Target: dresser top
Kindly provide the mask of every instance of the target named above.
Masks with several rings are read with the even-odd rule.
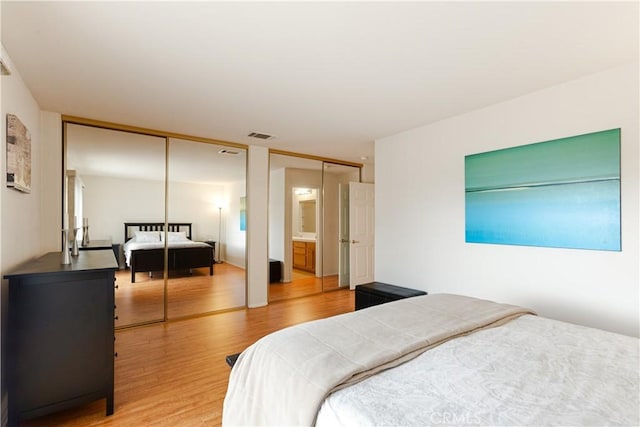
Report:
[[[80,251],[79,256],[70,256],[71,264],[65,265],[61,264],[62,256],[61,252],[51,252],[44,255],[39,258],[25,262],[17,267],[10,273],[5,275],[4,278],[8,279],[19,276],[58,273],[63,273],[77,271],[100,270],[116,270],[118,267],[113,251],[109,248],[104,250]]]

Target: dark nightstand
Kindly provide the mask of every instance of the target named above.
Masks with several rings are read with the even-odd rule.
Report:
[[[276,260],[272,259],[269,259],[269,283],[280,283],[282,279],[282,265],[281,261]]]
[[[203,243],[205,243],[212,247],[213,249],[214,259],[214,263],[218,263],[222,261],[220,260],[219,260],[219,256],[216,256],[219,254],[216,254],[216,241],[212,241],[208,240],[209,241],[203,241]],[[217,258],[219,261],[216,261]]]
[[[205,243],[209,245],[214,248],[214,252],[215,250],[216,242],[214,241],[203,241],[203,243]]]
[[[427,292],[378,282],[372,282],[370,283],[356,286],[355,292],[355,309],[357,310],[397,300],[427,294]]]

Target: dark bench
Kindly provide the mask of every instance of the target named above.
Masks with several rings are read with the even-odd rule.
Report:
[[[397,300],[427,294],[427,292],[388,284],[379,282],[373,282],[356,286],[355,293],[355,309],[357,310]]]

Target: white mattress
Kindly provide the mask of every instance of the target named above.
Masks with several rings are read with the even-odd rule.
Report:
[[[382,372],[359,383],[332,393],[324,402],[317,418],[317,426],[360,426],[487,425],[497,426],[532,425],[640,425],[639,392],[639,339],[529,315],[525,315],[499,327],[481,331],[445,343],[398,367]]]

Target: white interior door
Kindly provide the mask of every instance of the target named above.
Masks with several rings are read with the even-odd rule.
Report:
[[[359,183],[351,182],[349,185],[349,226],[350,252],[349,258],[350,268],[350,274],[349,287],[353,290],[357,285],[372,282],[374,277],[374,185],[367,183]]]
[[[339,184],[339,237],[339,287],[346,287],[350,285],[350,251],[349,228],[349,184]]]

